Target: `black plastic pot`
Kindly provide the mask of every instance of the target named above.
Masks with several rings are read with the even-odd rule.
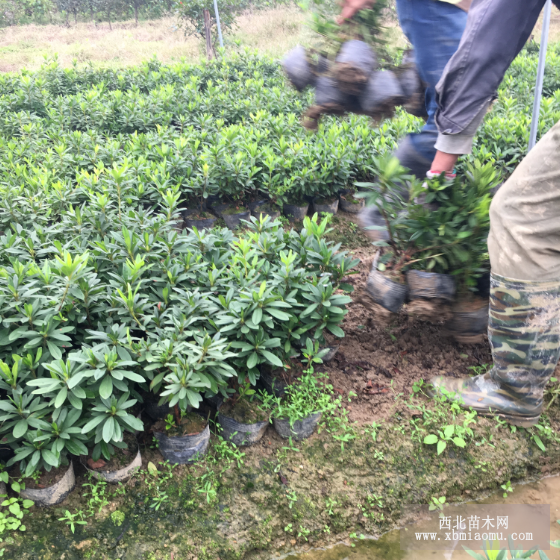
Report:
[[[86,470],[96,479],[103,480],[109,483],[114,484],[127,481],[132,475],[142,467],[142,460],[139,447],[138,449],[137,454],[131,463],[125,467],[114,471],[99,471],[90,469],[85,465]]]
[[[75,486],[75,477],[72,461],[63,478],[53,485],[43,489],[27,489],[19,491],[22,498],[32,500],[37,506],[46,507],[60,504],[71,492]]]
[[[370,77],[366,86],[363,92],[359,97],[360,105],[363,111],[369,114],[377,114],[390,111],[396,106],[400,104],[404,101],[404,94],[397,78],[393,72],[385,70],[374,72]]]
[[[153,420],[158,420],[166,417],[170,413],[170,409],[168,404],[158,405],[157,402],[151,401],[147,401],[144,406],[144,410],[149,417]]]
[[[349,109],[355,106],[355,103],[350,95],[340,90],[340,89],[337,83],[333,78],[326,76],[320,76],[317,80],[315,92],[315,105],[322,106],[335,106]]]
[[[320,350],[324,350],[324,349],[328,348],[329,351],[321,358],[324,363],[327,363],[333,360],[339,349],[340,345],[336,345],[336,346],[321,347]]]
[[[252,424],[245,424],[237,421],[221,413],[219,408],[218,411],[218,421],[222,428],[222,437],[238,446],[244,446],[251,445],[259,441],[263,436],[268,425],[268,421],[259,422]]]
[[[359,201],[358,205],[345,199],[343,194],[339,198],[339,206],[342,211],[353,214],[357,214],[364,208],[365,204],[365,199],[355,199]]]
[[[403,58],[403,62],[398,77],[399,82],[406,100],[407,101],[415,94],[423,89],[422,82],[417,69],[415,61],[414,52],[412,51],[408,51]]]
[[[369,77],[377,67],[377,59],[375,54],[369,45],[362,41],[356,40],[351,40],[343,44],[336,58],[333,70],[333,74],[341,91],[350,94],[357,95],[361,93],[366,86]]]
[[[409,295],[410,299],[417,299],[421,298],[430,299],[441,299],[450,301],[454,300],[456,289],[455,282],[452,276],[448,275],[414,270],[409,270],[406,274],[407,281],[409,289]]]
[[[309,204],[302,206],[291,204],[284,204],[283,208],[283,212],[285,216],[292,220],[302,221],[308,213]]]
[[[221,394],[217,394],[209,397],[204,397],[204,400],[211,406],[216,409],[223,403],[224,399],[224,398]]]
[[[487,272],[481,275],[477,280],[477,292],[480,297],[484,299],[488,299],[490,295],[490,272]],[[0,458],[1,460],[1,455]]]
[[[265,199],[261,199],[254,201],[247,204],[246,205],[247,208],[254,214],[257,209],[257,208],[261,206],[266,204],[268,201]]]
[[[222,217],[222,213],[231,206],[230,204],[221,202],[217,202],[210,207],[212,212],[218,217],[220,218]]]
[[[262,386],[268,393],[277,397],[282,397],[285,395],[288,384],[283,381],[280,377],[273,376],[271,372],[267,371],[263,368],[260,375],[259,380]]]
[[[316,67],[316,73],[319,75],[327,73],[329,70],[329,61],[327,57],[323,55],[319,55]]]
[[[334,201],[330,202],[318,199],[314,199],[312,206],[312,213],[321,213],[323,212],[333,214],[337,214],[339,202],[339,200],[337,197]]]
[[[258,209],[252,212],[255,217],[259,219],[263,216],[264,217],[269,216],[272,220],[277,219],[280,215],[280,211],[273,210],[267,205],[263,205],[256,208]]]
[[[489,306],[487,301],[481,300],[478,305],[467,308],[460,302],[453,308],[451,320],[446,323],[446,327],[452,335],[458,342],[465,343],[474,343],[483,342],[485,333],[487,335]]]
[[[372,270],[369,275],[367,280],[365,289],[368,295],[372,298],[374,302],[391,312],[396,313],[400,310],[406,299],[408,294],[408,287],[393,281],[385,277],[382,273],[377,270]]]
[[[10,460],[15,454],[14,450],[10,447],[6,445],[1,445],[0,448],[0,463],[4,464]]]
[[[275,429],[280,436],[285,439],[291,437],[297,440],[305,439],[311,436],[321,418],[322,414],[321,412],[317,412],[301,420],[297,420],[290,426],[290,420],[274,418],[273,423]]]
[[[165,433],[159,432],[154,432],[154,435],[158,441],[159,445],[159,450],[165,459],[171,463],[176,464],[188,464],[196,461],[206,454],[210,437],[209,425],[207,424],[203,431],[197,434],[174,437],[168,437]]]
[[[241,225],[242,225],[241,220],[249,220],[251,215],[250,209],[245,211],[234,214],[226,214],[222,213],[222,218],[226,224],[226,225],[230,230],[234,230]]]
[[[308,60],[305,48],[300,45],[298,45],[285,56],[282,62],[284,70],[290,82],[298,91],[302,91],[306,87],[315,84],[316,76]]]
[[[185,228],[191,229],[195,226],[197,230],[212,229],[214,226],[217,218],[208,218],[204,219],[184,219]]]

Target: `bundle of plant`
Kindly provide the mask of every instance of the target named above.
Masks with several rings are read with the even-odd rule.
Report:
[[[270,417],[278,434],[284,438],[292,437],[298,440],[310,437],[314,431],[324,412],[331,409],[333,402],[332,396],[333,392],[332,386],[326,383],[328,376],[324,374],[315,374],[313,367],[309,367],[305,372],[286,388],[283,396],[274,396],[263,393],[263,409],[270,411]]]
[[[264,434],[268,424],[269,414],[263,410],[261,399],[248,381],[240,384],[234,379],[229,391],[229,398],[218,408],[218,421],[221,427],[222,437],[238,446],[250,445],[260,440]]]
[[[407,216],[399,225],[403,235],[412,241],[406,251],[409,284],[412,296],[418,303],[410,310],[432,320],[449,319],[448,327],[457,340],[472,342],[481,340],[486,331],[487,319],[487,299],[479,295],[480,279],[487,271],[487,238],[489,230],[489,210],[492,189],[498,184],[499,178],[491,163],[483,165],[477,160],[467,165],[465,176],[450,183],[441,177],[427,182],[424,186],[416,185],[411,195],[414,200],[422,195],[424,204],[409,204]]]

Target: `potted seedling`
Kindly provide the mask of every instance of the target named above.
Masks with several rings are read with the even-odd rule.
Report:
[[[361,302],[367,302],[368,297],[377,305],[392,313],[397,313],[405,302],[408,293],[408,289],[403,269],[407,262],[406,249],[408,239],[404,238],[399,227],[405,210],[405,201],[408,196],[410,178],[395,157],[389,156],[376,159],[375,164],[377,179],[377,183],[357,183],[358,186],[369,189],[356,195],[366,199],[368,205],[372,205],[377,208],[382,219],[379,225],[369,226],[369,229],[384,231],[387,240],[380,239],[372,243],[380,249],[374,260],[365,288],[365,296]]]
[[[211,176],[209,164],[205,162],[202,166],[201,173],[191,179],[187,185],[187,190],[190,194],[189,209],[183,212],[185,227],[191,229],[195,227],[199,230],[210,229],[215,225],[216,218],[206,210],[208,198],[217,192],[217,185]]]
[[[316,72],[309,60],[306,50],[303,46],[298,45],[285,56],[282,62],[283,68],[290,82],[297,90],[301,92],[308,86],[314,85],[316,80]]]
[[[262,438],[268,424],[269,415],[262,410],[261,403],[250,383],[247,381],[241,385],[234,381],[234,393],[218,408],[218,421],[222,430],[222,437],[238,446],[244,446],[254,444]]]
[[[306,216],[307,216],[310,204],[304,199],[291,194],[287,199],[286,203],[283,204],[283,214],[291,221],[303,221]]]
[[[343,192],[339,193],[339,206],[342,211],[353,214],[357,214],[364,208],[365,204],[365,199],[356,196],[358,190],[350,188],[351,189],[345,189]]]
[[[160,372],[152,382],[152,386],[159,387],[159,383],[163,384],[160,401],[168,402],[174,414],[169,414],[164,420],[160,420],[153,428],[154,435],[159,443],[159,449],[166,460],[174,463],[183,464],[198,460],[207,450],[210,435],[208,422],[192,410],[198,408],[202,399],[201,392],[210,391],[215,393],[226,384],[226,379],[235,375],[234,369],[226,362],[236,355],[228,350],[228,344],[217,335],[213,337],[206,335],[195,335],[193,343],[183,343],[181,353],[177,354],[169,365],[170,372]]]
[[[208,419],[204,418],[190,409],[182,410],[177,403],[173,408],[173,414],[169,414],[166,418],[158,421],[153,427],[154,436],[158,441],[158,448],[166,461],[175,464],[188,464],[198,460],[207,452],[210,436]]]
[[[85,438],[78,427],[81,411],[73,408],[62,407],[51,416],[51,424],[38,417],[28,418],[28,422],[38,427],[34,431],[29,424],[23,435],[21,431],[22,425],[17,423],[12,436],[19,438],[14,457],[7,462],[7,466],[17,465],[16,475],[26,479],[25,486],[20,492],[21,497],[32,500],[39,506],[52,506],[61,503],[75,487],[75,478],[71,455],[87,453],[87,449],[84,443]],[[27,400],[33,408],[33,403],[22,395],[14,395],[12,403],[24,404]]]
[[[326,374],[314,374],[313,368],[310,368],[292,384],[287,386],[283,396],[277,396],[263,395],[263,408],[270,411],[271,420],[277,433],[284,439],[292,437],[297,440],[305,439],[312,435],[323,413],[330,408],[332,401],[332,388],[325,383]]]
[[[91,473],[93,477],[114,484],[128,480],[134,473],[142,467],[142,458],[136,435],[130,432],[123,433],[123,439],[118,446],[113,446],[113,452],[107,462],[103,457],[95,461],[89,456],[85,463],[86,469]]]

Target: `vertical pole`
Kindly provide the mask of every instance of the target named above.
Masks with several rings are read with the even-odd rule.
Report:
[[[224,45],[223,40],[220,21],[217,0],[214,0],[214,7],[216,19],[218,34],[220,46],[222,49]]]
[[[207,59],[210,60],[214,58],[214,51],[212,43],[211,34],[211,28],[210,15],[209,10],[205,9],[203,11],[204,18],[204,22],[206,45],[206,49]]]
[[[552,0],[547,0],[544,9],[543,24],[542,29],[540,46],[538,67],[533,109],[528,152],[535,146],[537,134],[543,85],[548,40]]]

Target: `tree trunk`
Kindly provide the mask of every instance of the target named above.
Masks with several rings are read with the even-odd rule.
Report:
[[[78,9],[74,8],[74,18],[76,26],[78,22],[77,19],[77,10]]]
[[[134,6],[135,18],[135,22],[136,28],[138,25],[138,5],[135,1]]]
[[[204,9],[203,14],[204,12],[204,22],[206,45],[206,52],[208,60],[212,60],[215,56],[211,35],[211,23],[209,10]]]
[[[112,31],[111,17],[110,14],[110,7],[108,7],[107,12],[107,17],[109,25],[110,30]]]

